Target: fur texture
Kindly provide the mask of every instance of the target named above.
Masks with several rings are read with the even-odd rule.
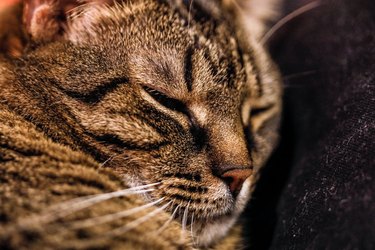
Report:
[[[26,0],[23,19],[30,41],[20,57],[11,59],[4,53],[0,63],[1,112],[0,157],[1,178],[5,184],[1,188],[2,208],[1,245],[10,248],[47,247],[58,248],[124,248],[161,249],[224,246],[219,244],[239,216],[248,200],[259,170],[276,144],[281,95],[279,73],[255,38],[251,40],[240,21],[231,23],[237,14],[227,3],[216,1],[147,1],[92,3],[79,6],[66,19],[59,16],[67,11],[57,2],[48,2],[36,7]],[[225,173],[234,169],[253,173],[236,189],[232,189],[233,176],[225,177]],[[239,235],[225,241],[232,245],[240,244]]]

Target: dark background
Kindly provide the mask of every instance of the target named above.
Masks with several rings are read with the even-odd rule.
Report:
[[[246,233],[248,249],[375,249],[375,80],[375,0],[326,0],[317,8],[294,19],[277,32],[271,40],[271,51],[284,76],[284,116],[281,133],[282,137],[280,145],[264,170],[245,216],[248,221]],[[288,0],[284,8],[286,14],[310,1]]]

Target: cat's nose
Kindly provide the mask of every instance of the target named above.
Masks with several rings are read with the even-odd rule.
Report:
[[[233,196],[237,196],[241,189],[243,184],[247,178],[251,176],[252,172],[252,169],[248,168],[234,168],[236,169],[231,169],[222,173],[220,177],[228,186]]]

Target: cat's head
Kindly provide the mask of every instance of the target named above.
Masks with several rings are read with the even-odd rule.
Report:
[[[280,79],[277,71],[261,46],[236,32],[229,20],[230,15],[212,8],[220,6],[215,4],[211,7],[197,4],[188,12],[189,7],[178,1],[174,4],[150,0],[108,5],[92,4],[79,7],[67,21],[64,15],[69,6],[56,6],[56,2],[40,1],[30,1],[24,13],[24,21],[35,43],[17,65],[24,70],[18,71],[19,78],[43,99],[38,108],[48,117],[39,123],[54,139],[89,153],[106,167],[112,168],[124,178],[127,184],[135,186],[143,184],[160,183],[147,199],[164,199],[162,205],[172,201],[166,209],[187,228],[192,229],[198,245],[207,245],[223,236],[242,211],[248,199],[258,171],[269,155],[276,142],[280,107]],[[34,120],[37,124],[39,119],[35,114]]]

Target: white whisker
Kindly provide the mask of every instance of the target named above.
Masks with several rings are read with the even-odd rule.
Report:
[[[107,163],[111,161],[119,155],[116,154],[110,157],[102,163],[100,164],[99,168],[100,168],[104,167]]]
[[[84,209],[101,202],[114,198],[126,196],[130,195],[147,193],[156,190],[153,188],[149,188],[160,184],[160,182],[157,183],[154,183],[116,191],[108,193],[98,194],[80,197],[63,202],[50,207],[47,212],[42,215],[43,216],[38,216],[38,220],[40,220],[47,223],[61,217],[66,216],[73,213]]]
[[[148,214],[137,219],[131,222],[124,226],[113,230],[106,234],[106,236],[110,236],[110,237],[123,234],[124,233],[136,227],[146,221],[150,219],[156,215],[160,213],[173,202],[171,201],[161,207],[157,208],[153,211]]]
[[[130,189],[115,191],[115,192],[100,194],[89,196],[77,198],[76,199],[65,202],[58,204],[51,208],[51,209],[55,209],[60,210],[69,209],[69,210],[77,208],[78,209],[82,209],[100,202],[108,200],[114,198],[126,196],[135,194],[139,194],[153,191],[156,189],[150,188],[152,189],[138,190],[130,190]]]
[[[152,191],[155,189],[149,189],[147,190],[141,190],[129,192],[128,193],[119,195],[120,194],[104,196],[106,195],[103,194],[103,196],[95,197],[86,200],[75,202],[76,203],[63,204],[63,206],[54,208],[54,210],[46,213],[40,216],[38,216],[38,220],[40,220],[46,223],[50,222],[57,219],[58,218],[64,217],[73,213],[84,209],[101,202],[115,197],[119,197],[136,194],[140,194]]]
[[[307,71],[291,74],[284,76],[283,77],[284,81],[287,81],[292,79],[306,76],[310,76],[318,73],[320,71],[316,70],[310,70],[308,71]]]
[[[98,201],[98,202],[113,198],[129,195],[135,194],[139,191],[143,191],[148,192],[155,190],[153,189],[144,189],[147,188],[152,187],[160,184],[162,182],[158,182],[156,183],[155,183],[139,186],[107,193],[98,194],[85,196],[76,198],[57,204],[50,207],[50,209],[60,209],[64,206],[68,206],[70,209],[72,204],[73,205],[80,202]]]
[[[185,236],[186,231],[186,227],[188,216],[188,209],[191,201],[190,200],[185,208],[182,219],[182,229],[181,238],[182,240]]]
[[[166,198],[161,198],[151,203],[150,203],[137,207],[127,210],[116,213],[106,215],[102,216],[74,222],[69,225],[74,229],[83,228],[102,224],[131,215],[138,212],[142,211],[159,203]]]
[[[182,223],[182,228],[184,232],[186,230],[187,218],[188,212],[188,208],[190,201],[189,202],[187,206],[186,206],[183,214]]]
[[[194,235],[193,231],[194,233],[193,229],[194,217],[194,212],[193,212],[191,217],[191,221],[190,228],[191,238],[194,244]]]
[[[178,205],[173,212],[171,216],[163,225],[163,226],[156,231],[155,234],[158,234],[162,232],[171,222],[174,218],[176,213],[180,206],[181,205]]]
[[[272,37],[272,35],[287,23],[297,17],[317,7],[321,4],[319,0],[318,0],[311,2],[301,7],[287,15],[280,20],[270,29],[268,31],[261,39],[259,43],[264,44]]]

